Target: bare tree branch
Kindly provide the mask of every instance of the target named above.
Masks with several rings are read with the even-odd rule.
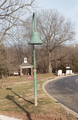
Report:
[[[9,30],[12,29],[13,26],[17,26],[22,24],[23,20],[21,20],[21,16],[24,18],[27,11],[31,8],[32,8],[35,1],[36,0],[25,0],[21,1],[17,0],[1,0],[0,3],[0,26],[1,24],[0,31],[0,44],[2,42],[4,37]]]
[[[50,64],[51,67],[51,59],[52,59],[51,57],[52,51],[60,46],[60,45],[67,44],[67,42],[74,40],[75,30],[74,32],[74,27],[71,21],[65,20],[65,18],[60,14],[56,11],[50,10],[49,11],[45,10],[45,11],[43,10],[40,14],[39,12],[38,19],[38,30],[40,33],[41,38],[43,41],[44,45],[46,48],[46,52],[48,55],[49,61],[48,61]]]

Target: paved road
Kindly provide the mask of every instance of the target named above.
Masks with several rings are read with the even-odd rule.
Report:
[[[49,82],[45,87],[45,88],[49,94],[53,96],[54,98],[58,100],[58,102],[60,102],[69,108],[77,113],[78,113],[78,75],[73,75],[75,76],[72,76],[61,78],[57,80]]]

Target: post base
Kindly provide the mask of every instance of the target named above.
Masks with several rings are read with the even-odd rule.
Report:
[[[37,106],[38,105],[37,100],[36,98],[35,100],[35,106]]]

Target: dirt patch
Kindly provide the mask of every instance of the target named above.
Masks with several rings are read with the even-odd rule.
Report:
[[[59,116],[58,114],[54,115],[53,114],[51,115],[52,114],[41,115],[37,115],[28,113],[26,114],[20,113],[6,112],[0,112],[0,115],[3,115],[15,118],[26,120],[66,120],[68,119],[64,116]],[[78,120],[76,117],[75,119],[71,119],[74,120]]]

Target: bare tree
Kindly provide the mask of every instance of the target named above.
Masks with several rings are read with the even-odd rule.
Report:
[[[42,10],[44,11],[40,11],[42,12],[38,14],[37,19],[38,17],[37,22],[37,26],[38,24],[37,28],[40,34],[41,38],[42,39],[44,44],[43,45],[45,46],[44,51],[48,58],[48,72],[52,72],[52,53],[54,49],[60,47],[60,45],[66,44],[73,40],[74,38],[75,33],[74,30],[74,26],[72,22],[67,20],[64,19],[66,18],[62,17],[64,16],[60,14],[56,11],[52,10]]]
[[[19,26],[17,25],[21,24],[22,21],[25,17],[25,13],[26,15],[27,11],[29,11],[34,5],[35,0],[1,0],[0,3],[0,43],[3,41],[4,37],[6,34],[10,36],[9,30],[12,29],[13,26]]]

